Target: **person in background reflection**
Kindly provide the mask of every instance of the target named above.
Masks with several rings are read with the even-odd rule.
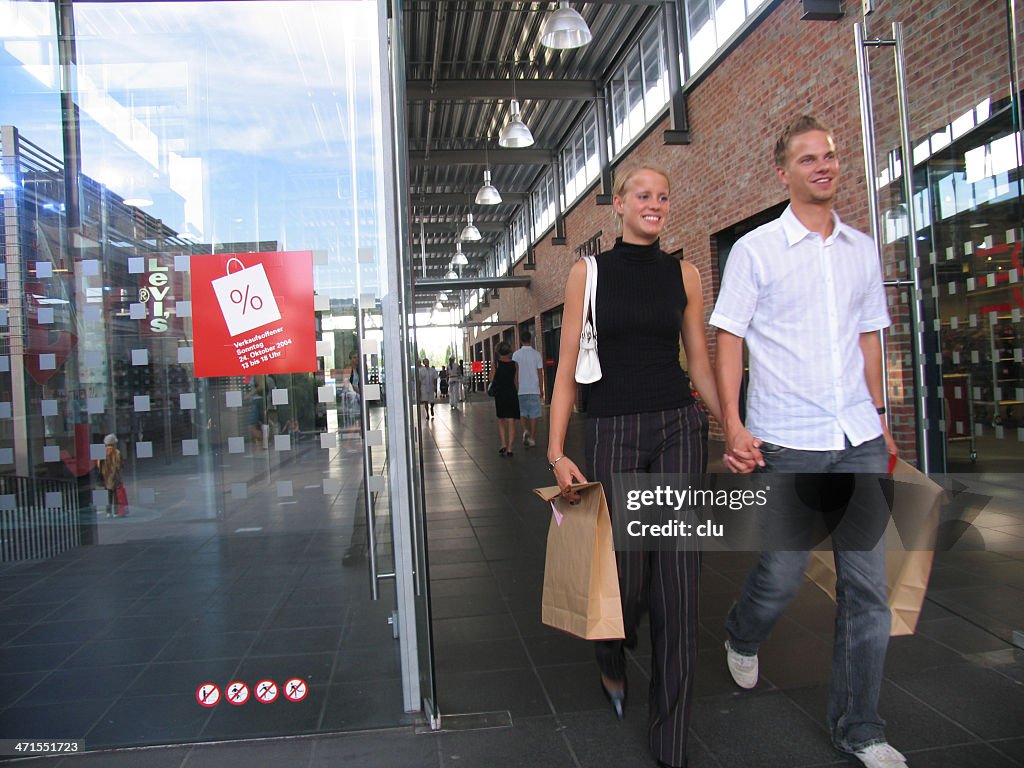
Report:
[[[109,434],[104,437],[105,453],[104,458],[97,461],[97,467],[108,495],[106,517],[115,517],[117,510],[117,491],[122,483],[122,456],[117,446],[118,440],[114,434]]]

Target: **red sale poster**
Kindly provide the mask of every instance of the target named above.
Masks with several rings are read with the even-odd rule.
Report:
[[[194,341],[194,365],[196,377],[229,376],[316,371],[315,323],[311,251],[192,255],[190,264]]]

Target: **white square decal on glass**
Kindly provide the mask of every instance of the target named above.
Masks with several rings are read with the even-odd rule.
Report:
[[[147,458],[152,458],[153,454],[153,447],[151,441],[144,441],[142,442],[136,442],[135,446],[136,450],[136,457],[140,459]]]
[[[330,311],[330,299],[328,296],[321,294],[314,294],[314,311],[320,312]]]
[[[35,264],[36,278],[48,278],[52,276],[52,266],[51,262],[45,261],[37,261]]]
[[[381,446],[384,444],[383,437],[383,430],[368,430],[366,434],[366,441],[368,446]]]
[[[336,447],[338,443],[337,434],[325,433],[320,433],[320,445],[322,449],[330,449]]]
[[[10,368],[9,356],[0,356],[0,372],[8,372]]]
[[[146,487],[148,488],[140,488],[138,491],[138,498],[140,503],[149,504],[153,504],[155,501],[155,489]]]
[[[181,393],[179,399],[180,403],[179,406],[181,410],[192,410],[197,407],[196,394],[194,393]]]
[[[376,297],[374,293],[364,292],[359,295],[359,302],[360,308],[367,309],[373,309],[376,305]]]
[[[39,354],[39,364],[40,370],[56,370],[56,356],[52,353]]]
[[[41,416],[56,416],[57,412],[58,400],[41,400]]]
[[[198,439],[187,439],[182,441],[182,456],[194,456],[198,455]]]
[[[89,351],[85,353],[85,358],[86,366],[92,368],[103,368],[103,354],[98,351]]]
[[[100,397],[89,397],[87,400],[87,409],[88,413],[93,415],[97,414],[101,414],[105,411],[104,404],[104,399]]]
[[[134,366],[143,366],[148,365],[149,360],[148,351],[147,349],[133,349],[131,352],[131,364]]]
[[[175,315],[178,317],[192,317],[192,301],[177,301],[175,304]]]
[[[0,402],[0,419],[8,419],[12,418],[12,404],[8,401]]]
[[[375,253],[373,247],[363,247],[357,248],[357,259],[359,263],[373,263]]]
[[[0,465],[7,465],[13,463],[13,449],[9,448],[0,448]]]
[[[375,338],[366,338],[362,340],[362,351],[364,355],[372,355],[379,354],[380,349],[379,340]]]
[[[43,454],[44,462],[56,462],[60,460],[60,450],[59,446],[50,446],[48,445],[43,447]]]
[[[129,315],[130,319],[137,320],[145,319],[147,316],[146,308],[145,304],[139,303],[133,303],[129,305]]]
[[[0,309],[0,326],[8,326],[8,309]]]
[[[0,511],[15,511],[15,506],[16,498],[14,494],[4,494],[0,496]]]
[[[92,322],[99,321],[102,316],[102,311],[100,306],[94,305],[86,305],[84,312],[84,317],[87,322]]]
[[[54,321],[54,308],[44,307],[38,309],[37,317],[39,324],[52,324]]]
[[[271,391],[273,405],[288,405],[288,389],[276,388]]]
[[[376,493],[383,492],[386,486],[384,477],[379,475],[370,475],[367,487],[370,493]]]
[[[326,250],[319,249],[317,250],[313,250],[313,265],[326,265],[328,262],[328,255]]]
[[[291,440],[290,435],[276,435],[274,439],[274,447],[276,451],[291,451]]]
[[[128,260],[128,270],[129,274],[139,274],[143,273],[145,268],[144,263],[144,258],[140,257],[130,257]]]
[[[99,444],[90,444],[90,459],[94,461],[104,459],[105,455],[105,445],[101,443]]]
[[[277,496],[280,498],[284,498],[293,496],[293,485],[292,481],[279,481],[276,483],[277,489]]]
[[[225,393],[225,397],[226,407],[233,408],[241,407],[242,403],[242,392],[239,390],[230,390]]]
[[[150,397],[147,395],[136,395],[134,398],[134,408],[135,412],[146,412],[150,411]]]
[[[81,267],[83,275],[88,276],[94,276],[99,274],[99,261],[95,259],[86,259],[81,262]]]
[[[6,280],[6,264],[0,264],[0,281],[2,281]]]
[[[179,347],[177,351],[177,362],[181,364],[189,364],[194,362],[194,349],[191,347]]]
[[[342,485],[340,480],[333,479],[323,479],[323,491],[324,495],[337,495],[341,490]]]
[[[247,487],[246,483],[231,483],[231,498],[234,500],[243,500],[248,498]]]
[[[108,504],[108,492],[105,489],[101,490],[92,490],[92,506],[99,509],[105,509]]]
[[[318,402],[323,403],[334,403],[336,395],[334,385],[325,385],[317,388],[318,398]]]
[[[244,437],[233,436],[228,438],[228,452],[232,454],[239,454],[245,452]]]
[[[60,509],[62,506],[62,493],[58,491],[51,491],[49,492],[45,492],[44,497],[44,504],[47,509]]]
[[[316,348],[316,357],[322,357],[331,356],[333,353],[333,343],[330,341],[315,341]]]
[[[174,256],[174,270],[178,272],[190,271],[190,256],[179,254]]]
[[[364,387],[364,396],[366,400],[371,402],[380,400],[380,384],[366,384]]]

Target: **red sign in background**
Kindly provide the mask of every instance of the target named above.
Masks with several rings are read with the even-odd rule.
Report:
[[[195,377],[254,375],[316,371],[315,324],[311,251],[192,255],[190,262]]]

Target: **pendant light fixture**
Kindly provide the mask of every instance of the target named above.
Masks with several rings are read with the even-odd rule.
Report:
[[[454,280],[458,279],[459,275],[455,271],[454,269],[450,268],[448,272],[445,274],[444,278],[447,280]]]
[[[468,265],[468,261],[461,249],[461,242],[456,242],[456,253],[451,262],[453,266],[464,266]]]
[[[541,31],[541,44],[551,49],[572,49],[581,47],[589,43],[593,37],[586,22],[578,12],[571,8],[566,0],[560,0],[559,7],[546,18]]]
[[[521,119],[520,112],[520,105],[516,95],[515,82],[515,72],[513,72],[512,80],[513,96],[510,108],[510,118],[499,134],[499,145],[506,148],[524,148],[533,145],[534,139],[529,129]]]
[[[473,216],[471,212],[467,214],[467,225],[461,230],[460,239],[463,241],[480,241],[482,238],[480,231],[473,223]]]
[[[477,192],[475,200],[476,204],[481,205],[496,205],[501,203],[502,199],[500,193],[491,183],[491,172],[489,168],[484,170],[483,180],[483,184]]]

